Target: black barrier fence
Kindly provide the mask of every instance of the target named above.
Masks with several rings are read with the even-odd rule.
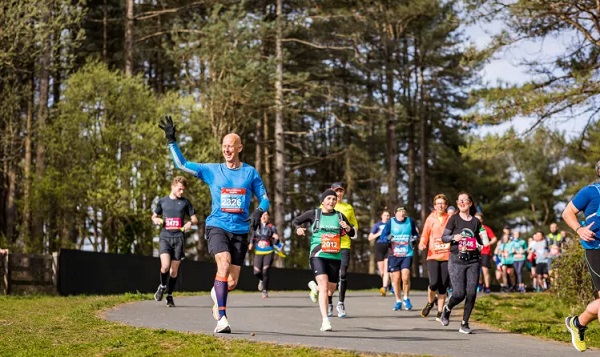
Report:
[[[58,259],[58,292],[62,295],[93,294],[117,294],[131,292],[151,293],[156,291],[159,281],[160,260],[156,257],[102,253],[75,250],[61,249]],[[208,291],[212,288],[216,267],[214,263],[183,260],[180,267],[179,274],[176,286],[176,291]],[[269,283],[269,290],[307,290],[307,283],[314,278],[310,270],[306,270],[279,268],[271,268]],[[381,280],[379,276],[361,273],[347,273],[348,289],[369,289],[381,287]],[[247,291],[256,291],[258,281],[254,275],[252,267],[242,266],[239,283],[236,289]],[[411,283],[411,289],[420,290],[427,290],[427,278],[412,278]]]

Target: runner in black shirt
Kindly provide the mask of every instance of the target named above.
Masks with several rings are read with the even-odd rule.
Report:
[[[183,176],[178,176],[173,179],[169,196],[164,197],[159,200],[152,216],[152,220],[154,224],[162,226],[159,242],[159,250],[161,265],[160,284],[154,296],[156,301],[161,301],[165,290],[167,293],[166,301],[168,307],[175,307],[172,294],[176,281],[180,262],[184,255],[184,249],[185,239],[184,232],[190,230],[191,226],[198,223],[194,208],[190,202],[182,196],[187,185],[187,181]],[[190,221],[183,223],[186,216],[190,217]]]
[[[451,216],[446,225],[442,238],[443,243],[451,242],[448,269],[453,288],[453,293],[442,310],[441,323],[446,327],[449,323],[449,319],[452,308],[465,300],[463,316],[459,332],[467,334],[472,333],[468,323],[470,315],[474,307],[477,293],[477,288],[480,265],[480,247],[484,246],[479,234],[482,227],[481,222],[473,216],[476,212],[474,202],[469,194],[462,192],[458,194],[457,205],[460,213]]]

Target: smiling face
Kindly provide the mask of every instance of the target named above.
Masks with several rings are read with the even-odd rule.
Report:
[[[444,214],[446,211],[448,205],[446,201],[442,198],[439,198],[435,200],[434,204],[434,208],[435,210],[440,216]]]
[[[268,212],[264,212],[261,217],[261,221],[263,224],[267,224],[269,221],[269,214]]]
[[[240,137],[236,134],[227,134],[223,139],[222,146],[222,153],[228,166],[228,167],[235,166],[239,163],[239,154],[242,150],[243,146],[242,146]]]
[[[469,213],[469,210],[472,205],[472,203],[467,194],[460,194],[457,200],[457,204],[458,208],[461,213]]]
[[[326,196],[322,202],[323,208],[324,208],[326,212],[330,212],[334,210],[335,205],[337,204],[337,196],[329,195],[327,196]]]
[[[344,188],[336,188],[334,191],[336,192],[337,198],[338,201],[341,202],[344,196],[345,192]]]

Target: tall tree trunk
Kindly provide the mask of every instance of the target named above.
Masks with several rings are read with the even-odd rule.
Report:
[[[31,95],[27,102],[26,127],[26,131],[24,145],[25,156],[23,166],[24,185],[23,190],[23,200],[24,204],[23,209],[22,235],[24,239],[24,244],[28,245],[32,235],[31,228],[31,191],[32,151],[33,119],[34,94],[33,96],[34,80],[32,75],[31,82],[30,93]]]
[[[396,129],[397,131],[397,118],[395,108],[395,97],[393,71],[391,67],[391,60],[388,58],[386,65],[386,78],[387,94],[386,117],[387,118],[386,129],[387,156],[388,160],[388,173],[387,177],[388,191],[388,201],[392,207],[396,207],[399,201],[398,198],[398,147]]]
[[[102,55],[103,63],[108,64],[108,53],[107,55],[108,49],[108,12],[109,8],[108,4],[108,0],[104,0],[103,5],[103,22],[102,20],[103,28],[103,34]]]
[[[282,0],[277,0],[276,17],[276,65],[275,88],[275,128],[274,132],[275,136],[275,180],[274,209],[274,222],[278,232],[284,233],[284,200],[285,178],[284,153],[283,112],[283,62],[282,39]]]
[[[124,72],[126,77],[131,77],[133,74],[133,35],[134,7],[134,0],[126,0],[126,10],[125,27],[124,50],[125,68]]]

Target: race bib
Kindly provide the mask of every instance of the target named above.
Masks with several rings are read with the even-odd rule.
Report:
[[[408,244],[405,242],[398,243],[394,242],[392,244],[392,252],[395,257],[405,257],[408,253]]]
[[[476,251],[477,249],[477,241],[475,237],[465,237],[459,241],[458,245],[459,251]]]
[[[234,213],[243,213],[246,194],[246,189],[242,188],[221,188],[221,211],[225,212]]]
[[[435,239],[435,240],[432,246],[432,251],[436,254],[441,254],[446,253],[449,251],[450,247],[450,243],[443,243],[441,239]]]
[[[173,230],[180,229],[183,227],[181,218],[165,218],[164,225],[165,229],[169,230]]]
[[[341,239],[340,238],[340,234],[330,234],[324,233],[321,237],[321,251],[325,253],[339,253],[340,249],[340,243]]]
[[[270,242],[264,240],[260,240],[259,242],[258,240],[257,246],[261,248],[266,248],[271,246]]]

